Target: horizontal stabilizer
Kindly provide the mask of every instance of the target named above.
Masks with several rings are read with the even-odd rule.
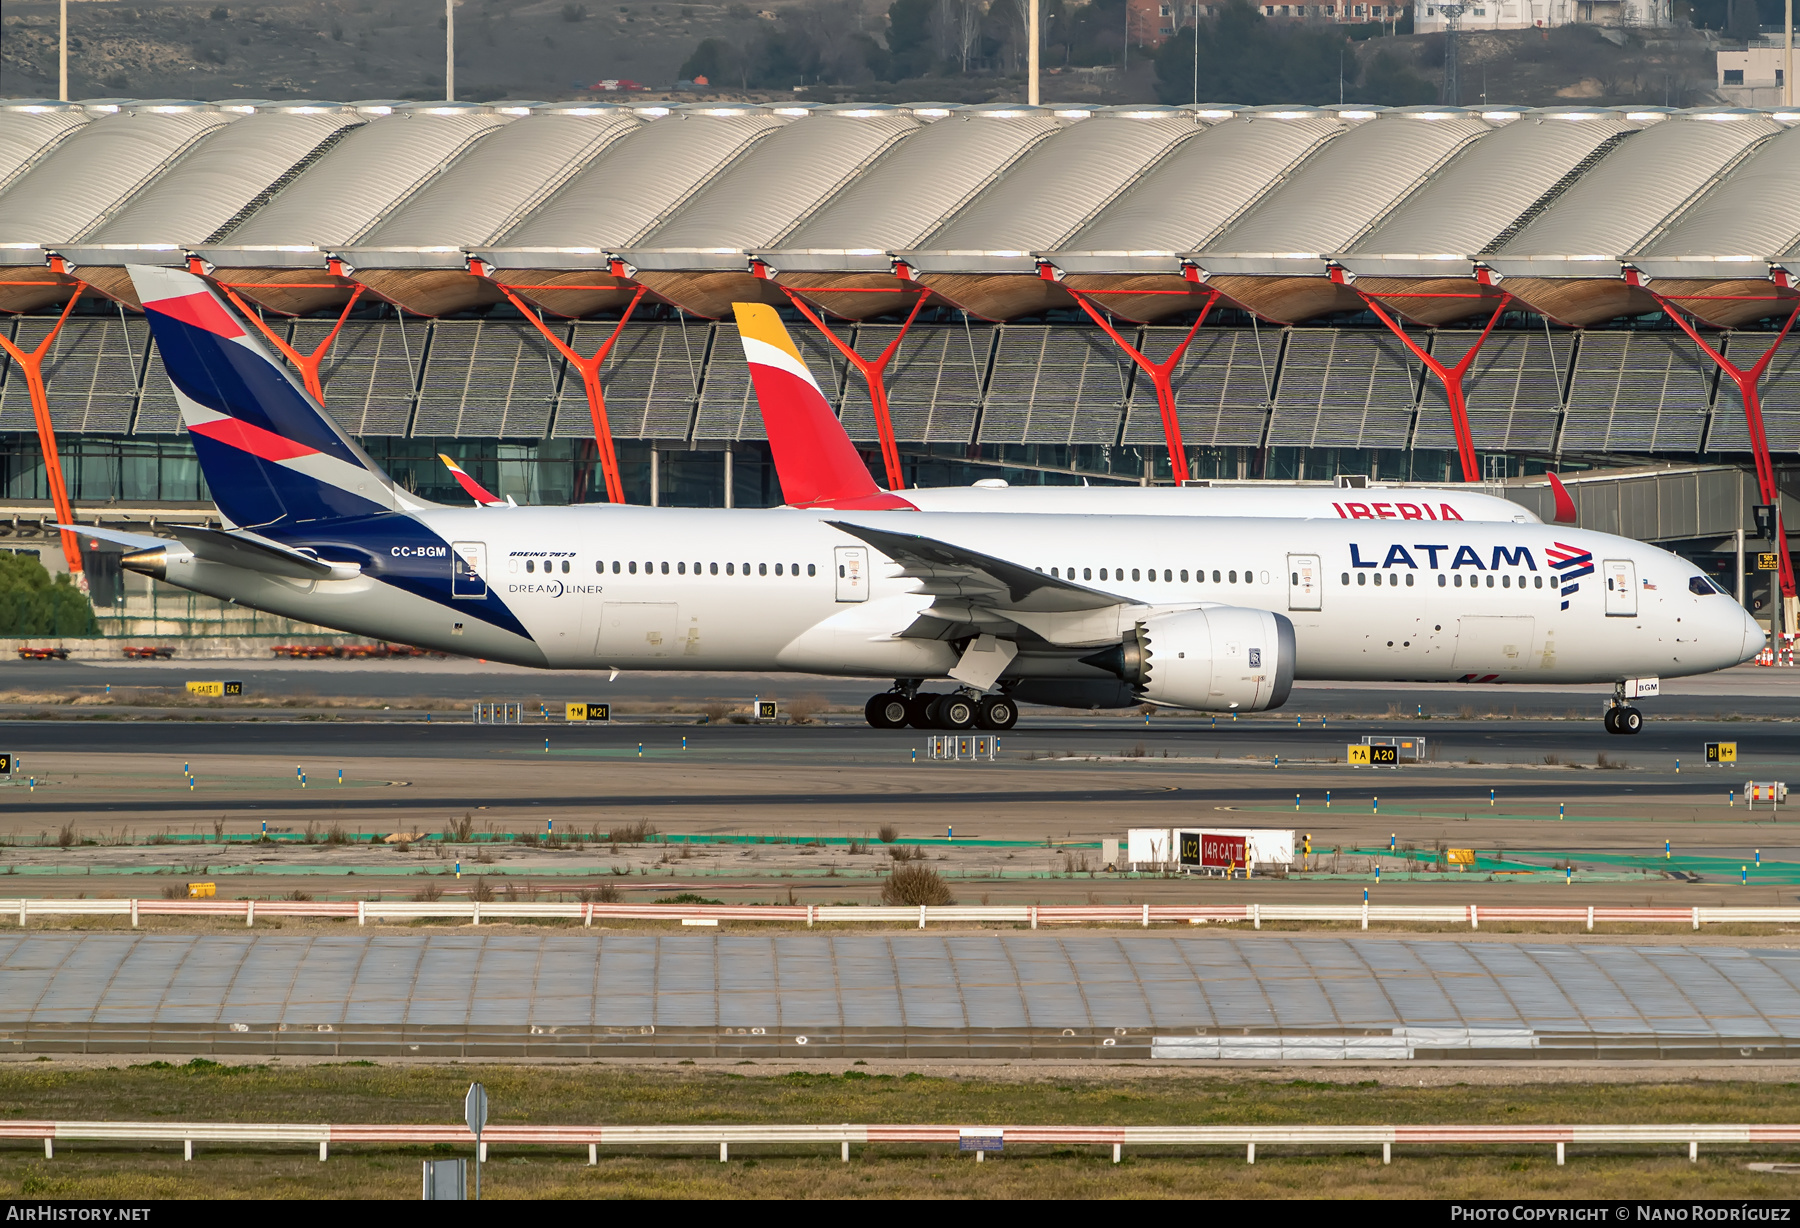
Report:
[[[308,580],[349,579],[361,574],[360,564],[327,562],[313,555],[252,534],[221,530],[203,526],[169,526],[167,537],[80,526],[55,525],[87,536],[123,545],[136,552],[178,547],[201,560],[294,579]]]

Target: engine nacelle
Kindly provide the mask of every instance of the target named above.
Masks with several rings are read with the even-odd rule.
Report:
[[[1264,710],[1280,707],[1287,700],[1293,681],[1296,645],[1292,622],[1282,615],[1255,609],[1221,606],[1160,615],[1138,623],[1118,648],[1086,660],[1117,672],[1145,702],[1197,710]]]

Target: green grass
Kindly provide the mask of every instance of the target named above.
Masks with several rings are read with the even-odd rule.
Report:
[[[493,1123],[620,1123],[885,1122],[1127,1124],[1792,1122],[1800,1119],[1800,1084],[1771,1082],[1559,1083],[1408,1085],[1411,1075],[1390,1071],[1361,1082],[1235,1077],[1125,1066],[1043,1078],[1026,1068],[957,1077],[849,1069],[837,1074],[605,1066],[222,1065],[199,1061],[74,1069],[49,1062],[0,1066],[0,1116],[13,1118],[455,1123],[469,1081],[487,1085]],[[890,1145],[854,1148],[850,1165],[839,1162],[835,1145],[735,1148],[729,1165],[708,1148],[607,1153],[590,1169],[583,1148],[493,1147],[483,1171],[484,1197],[1531,1197],[1791,1197],[1794,1179],[1746,1171],[1750,1159],[1796,1159],[1775,1148],[1703,1148],[1701,1164],[1688,1164],[1684,1148],[1571,1148],[1566,1168],[1544,1147],[1396,1148],[1393,1165],[1383,1167],[1377,1149],[1262,1148],[1253,1167],[1236,1148],[1182,1153],[1148,1148],[1115,1167],[1106,1148],[1015,1148],[979,1166],[948,1148]],[[421,1157],[472,1153],[470,1148],[339,1146],[324,1165],[304,1148],[197,1144],[194,1162],[182,1163],[179,1148],[63,1143],[48,1162],[35,1141],[0,1142],[0,1197],[169,1198],[417,1198]]]

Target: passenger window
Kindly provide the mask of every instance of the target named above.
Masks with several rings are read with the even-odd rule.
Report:
[[[1533,578],[1534,580],[1534,587],[1540,589],[1543,587],[1543,577],[1537,576]]]
[[[1346,572],[1342,574],[1341,583],[1345,586],[1350,585],[1350,574]]]
[[[686,574],[686,566],[685,562],[677,562],[677,574],[684,575]]]
[[[783,565],[778,562],[775,566],[775,575],[780,577],[783,573]]]
[[[758,564],[758,576],[766,576],[768,573],[768,569],[767,564]]]
[[[604,574],[605,570],[605,565],[603,561],[596,560],[596,574]]]
[[[1463,577],[1458,573],[1454,578],[1454,583],[1456,587],[1463,587]]]
[[[1212,573],[1212,582],[1217,583],[1221,582],[1221,573],[1218,569],[1214,569]]]
[[[729,577],[734,574],[734,565],[728,562],[725,566],[726,573]]]
[[[1439,587],[1445,587],[1447,584],[1447,577],[1441,573],[1438,578],[1438,583]]]
[[[1140,577],[1140,569],[1133,568],[1131,572],[1131,577],[1133,581],[1138,581]]]
[[[1229,571],[1229,581],[1232,583],[1236,583],[1238,578],[1238,574],[1235,570]]]
[[[714,562],[708,565],[708,573],[715,576],[719,573],[718,563]],[[698,574],[698,564],[697,566],[696,574]]]
[[[527,573],[533,573],[535,570],[534,560],[528,559],[525,562],[525,569]]]
[[[816,574],[816,564],[807,564],[807,574],[810,578]]]
[[[567,574],[571,571],[571,564],[569,560],[566,559],[561,562],[561,569],[562,573]]]
[[[621,570],[621,565],[620,561],[614,560],[611,565],[612,574],[619,574]]]
[[[1163,574],[1163,578],[1164,582],[1171,582],[1172,574],[1169,569],[1164,569]],[[1185,579],[1185,572],[1182,577]]]
[[[1502,587],[1509,588],[1511,587],[1511,579],[1510,575],[1502,575]]]
[[[1414,573],[1408,572],[1405,577],[1405,582],[1406,586],[1410,587],[1414,586],[1415,580]]]
[[[1189,582],[1189,573],[1187,569],[1181,569],[1179,573],[1180,582],[1185,583]]]
[[[1357,575],[1357,582],[1359,586],[1366,585],[1367,583],[1367,573],[1359,572]]]
[[[638,565],[636,561],[631,561],[629,564],[629,573],[635,575],[638,571]]]
[[[1092,579],[1092,568],[1083,568],[1082,570],[1084,579]]]
[[[838,577],[843,579],[846,575],[846,569],[844,565],[840,564],[838,567]]]
[[[1491,588],[1495,586],[1494,578],[1491,574],[1486,577],[1486,587]]]

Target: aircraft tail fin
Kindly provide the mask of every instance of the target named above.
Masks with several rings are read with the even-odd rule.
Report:
[[[222,514],[234,525],[262,529],[291,529],[304,524],[431,505],[404,494],[272,354],[206,280],[180,269],[129,265],[129,272],[144,308],[209,489]]]
[[[740,337],[786,503],[798,507],[844,509],[912,509],[912,503],[879,487],[836,417],[774,308],[764,304],[734,303]]]
[[[509,506],[509,500],[499,498],[490,492],[446,454],[439,453],[439,458],[448,469],[461,488],[479,505],[488,506]]]

